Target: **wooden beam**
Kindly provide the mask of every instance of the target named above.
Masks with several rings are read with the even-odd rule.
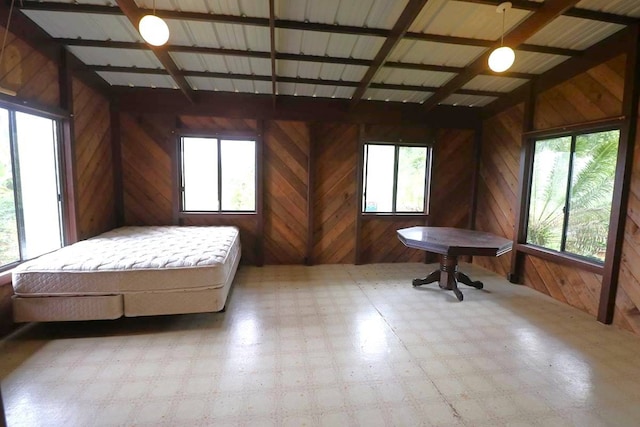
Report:
[[[200,92],[196,104],[187,102],[186,98],[176,91],[170,89],[132,88],[115,86],[113,90],[121,111],[133,113],[203,115],[245,119],[250,118],[272,120],[329,121],[335,122],[387,124],[450,127],[461,129],[474,129],[480,122],[480,108],[464,107],[440,106],[425,116],[420,104],[410,103],[371,101],[359,104],[354,110],[349,108],[349,100],[343,99],[279,96],[277,109],[273,109],[270,95],[214,92]]]
[[[563,13],[563,15],[578,18],[617,24],[628,26],[639,22],[638,18],[593,10],[581,8],[571,7]],[[512,6],[515,9],[520,9],[532,11],[538,11],[543,3],[529,0],[511,0]],[[497,6],[503,1],[501,0],[457,0],[469,3]]]
[[[374,59],[351,98],[351,105],[355,106],[361,99],[377,72],[387,59],[390,54],[408,30],[411,25],[420,13],[425,5],[429,0],[409,0],[403,11],[380,49]]]
[[[628,44],[623,101],[623,113],[625,120],[621,128],[615,176],[607,247],[597,320],[608,325],[613,319],[625,231],[625,224],[629,194],[631,190],[631,177],[633,168],[634,148],[638,135],[638,131],[640,88],[640,25],[636,25],[631,28],[631,36]]]
[[[625,28],[612,35],[587,49],[584,54],[576,58],[572,58],[544,73],[537,77],[533,83],[538,94],[577,75],[582,73],[597,65],[624,53],[630,37],[630,32],[628,28]],[[513,106],[525,100],[528,92],[526,87],[522,86],[508,95],[489,104],[484,107],[483,116],[488,117]]]
[[[580,0],[546,0],[539,9],[504,36],[504,45],[514,47],[521,44],[541,29],[566,10],[575,4]],[[487,69],[487,61],[490,54],[490,49],[473,62],[462,72],[448,82],[437,92],[425,102],[424,107],[427,112],[443,101],[457,90],[461,88],[475,77]],[[500,44],[499,41],[495,45],[497,48]]]
[[[64,224],[64,245],[69,245],[79,240],[78,219],[77,178],[76,165],[74,113],[73,84],[73,77],[71,67],[71,53],[62,49],[60,59],[58,72],[60,99],[60,107],[70,113],[72,116],[62,120],[62,151],[61,155],[62,183],[64,210],[63,220]]]
[[[270,52],[271,74],[271,83],[272,91],[273,107],[276,108],[277,90],[277,85],[276,80],[277,76],[276,67],[276,51],[275,28],[275,9],[274,0],[269,0],[269,22],[270,44]]]
[[[257,189],[256,212],[256,230],[255,265],[261,267],[264,263],[264,240],[265,209],[264,194],[265,190],[264,181],[264,151],[265,141],[264,130],[265,132],[264,120],[258,120],[256,132],[256,185]]]
[[[491,47],[495,45],[495,41],[491,40],[452,36],[435,34],[407,32],[404,37],[405,39],[429,42],[451,44],[482,47]],[[528,44],[520,44],[515,50],[566,56],[575,56],[580,54],[580,51],[572,49],[554,47]]]
[[[164,47],[149,46],[157,58],[169,74],[173,79],[177,86],[189,101],[194,102],[195,96],[191,87],[184,77],[179,74],[179,70],[169,53]],[[137,29],[139,21],[145,14],[142,9],[139,9],[134,0],[115,0],[119,7],[134,27]]]
[[[274,80],[274,76],[264,75],[227,73],[202,71],[181,70],[177,73],[182,76],[230,79],[248,81],[255,81],[270,82]],[[314,85],[323,85],[343,87],[358,87],[359,82],[355,81],[316,79],[296,77],[275,76],[275,81],[285,83],[294,83]],[[160,68],[148,68],[97,65],[89,67],[96,72],[116,72],[136,74],[166,75],[167,71]],[[439,89],[436,87],[413,85],[372,83],[370,87],[379,89],[398,90],[417,92],[432,93]],[[508,94],[505,92],[464,89],[459,89],[456,93],[468,95],[498,97]]]
[[[533,165],[534,145],[532,140],[524,136],[524,133],[532,130],[534,126],[535,112],[536,93],[532,84],[526,84],[527,96],[524,105],[524,109],[520,153],[520,157],[518,181],[518,196],[514,209],[515,227],[514,225],[513,248],[511,254],[510,270],[508,274],[508,280],[513,283],[521,283],[522,279],[522,271],[524,256],[522,252],[518,250],[518,244],[525,243],[526,237],[526,231],[528,215],[528,203],[530,196],[530,184]]]
[[[166,49],[171,52],[199,53],[204,54],[265,59],[270,59],[270,52],[207,47],[172,45],[167,45]],[[275,51],[275,60],[286,60],[319,63],[327,63],[347,65],[364,66],[368,67],[372,65],[373,60],[352,58],[286,53]],[[139,42],[121,42],[97,40],[57,38],[53,40],[67,46],[77,46],[142,50],[149,50],[149,46],[145,43]],[[428,71],[452,73],[459,73],[463,71],[464,67],[457,67],[441,65],[418,63],[410,63],[387,61],[382,67],[424,71]],[[512,72],[496,73],[490,70],[485,70],[481,73],[498,77],[507,77],[525,79],[534,79],[537,74],[518,72]]]

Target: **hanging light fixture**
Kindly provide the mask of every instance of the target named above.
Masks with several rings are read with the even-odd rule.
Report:
[[[166,22],[162,19],[155,15],[155,0],[153,2],[153,14],[144,16],[139,23],[139,31],[144,40],[148,43],[154,46],[162,46],[169,40],[169,30]]]
[[[495,72],[503,72],[510,68],[513,64],[515,59],[515,52],[509,47],[504,45],[504,37],[505,19],[506,11],[512,7],[512,2],[502,2],[497,8],[497,13],[502,13],[502,23],[501,46],[493,51],[489,56],[488,63],[490,69]]]

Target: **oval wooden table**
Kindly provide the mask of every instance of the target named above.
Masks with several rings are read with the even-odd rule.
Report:
[[[512,247],[512,241],[490,233],[465,229],[438,227],[417,226],[408,228],[397,230],[398,237],[402,243],[408,247],[422,250],[439,254],[440,260],[440,267],[423,279],[414,279],[412,283],[414,287],[438,281],[440,288],[453,291],[459,301],[463,301],[463,295],[457,286],[457,282],[479,289],[483,289],[483,283],[479,281],[473,281],[465,274],[458,270],[458,256],[499,256],[510,251]]]

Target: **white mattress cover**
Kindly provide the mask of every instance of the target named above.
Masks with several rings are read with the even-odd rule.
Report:
[[[122,227],[74,244],[22,264],[12,271],[14,294],[22,296],[100,295],[142,291],[199,288],[217,286],[223,286],[230,273],[236,259],[240,254],[240,244],[239,233],[237,227],[165,226],[147,226],[143,227]]]

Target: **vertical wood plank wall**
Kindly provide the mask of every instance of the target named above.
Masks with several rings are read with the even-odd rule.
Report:
[[[478,197],[477,228],[513,238],[515,220],[514,215],[517,199],[519,160],[524,106],[520,105],[498,114],[484,122],[482,156]],[[618,116],[622,113],[622,101],[624,81],[625,55],[620,55],[536,96],[534,119],[534,128],[540,130]],[[523,283],[558,300],[578,308],[594,316],[597,314],[602,279],[601,275],[544,260],[525,254]],[[504,276],[509,271],[509,256],[496,259],[475,257],[473,261]],[[635,279],[631,287],[640,293],[639,282]],[[628,295],[623,292],[619,299],[629,302]],[[624,327],[629,329],[629,323],[617,321]]]

